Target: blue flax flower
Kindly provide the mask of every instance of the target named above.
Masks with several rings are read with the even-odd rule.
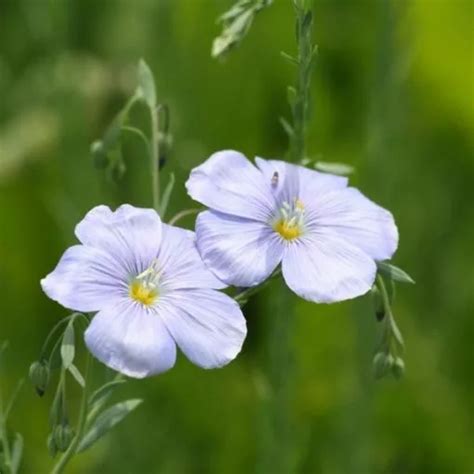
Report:
[[[256,158],[256,167],[240,153],[233,151],[222,151],[214,154],[205,162],[193,170],[186,184],[189,196],[211,208],[198,216],[196,228],[197,246],[204,261],[219,279],[230,285],[248,287],[257,285],[269,277],[281,261],[283,277],[288,285],[296,294],[310,301],[328,303],[353,298],[366,293],[372,286],[376,273],[376,261],[390,259],[398,246],[398,232],[391,213],[369,200],[356,189],[348,186],[347,178],[319,172],[285,162]]]
[[[97,312],[85,333],[85,341],[90,351],[106,365],[129,376],[139,378],[163,372],[175,364],[177,345],[193,363],[205,368],[220,367],[233,360],[240,351],[246,335],[246,322],[238,305],[232,298],[216,290],[225,286],[205,267],[196,250],[194,232],[164,224],[154,210],[123,205],[113,212],[107,206],[99,206],[91,210],[76,227],[76,235],[82,245],[72,246],[65,252],[54,271],[41,281],[42,288],[49,297],[70,309],[85,312]]]

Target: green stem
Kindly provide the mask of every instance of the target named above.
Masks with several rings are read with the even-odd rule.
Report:
[[[267,305],[267,314],[271,314],[271,325],[265,346],[265,373],[268,383],[268,395],[263,399],[260,424],[262,432],[260,438],[260,458],[256,469],[261,473],[278,472],[295,472],[295,451],[297,443],[292,427],[291,410],[294,369],[292,341],[295,321],[294,306],[291,293],[285,288],[279,288],[272,296]],[[292,107],[293,120],[289,146],[289,159],[295,163],[301,163],[305,157],[306,147],[306,131],[308,119],[311,73],[314,50],[311,42],[312,12],[300,2],[295,2],[297,40],[297,75],[295,89],[296,94]]]
[[[159,108],[155,107],[150,108],[151,120],[151,163],[152,171],[151,169],[153,200],[153,206],[156,211],[159,212],[160,196],[159,164]]]
[[[67,450],[61,457],[51,472],[51,474],[61,474],[67,465],[76,453],[77,448],[83,436],[87,418],[88,398],[89,370],[91,359],[89,352],[87,352],[87,356],[84,377],[85,382],[83,390],[81,404],[76,433]]]
[[[296,13],[296,26],[298,53],[297,58],[298,68],[296,86],[296,97],[292,108],[293,124],[293,132],[291,136],[289,153],[290,159],[294,162],[300,162],[305,158],[306,152],[306,145],[305,141],[307,124],[309,117],[311,76],[314,51],[311,32],[312,24],[312,15],[311,10],[304,9],[302,5],[295,5]]]
[[[194,208],[192,209],[187,209],[179,212],[169,221],[169,225],[173,225],[186,216],[196,214],[202,211],[204,209],[198,208]]]
[[[42,360],[43,359],[47,349],[48,345],[58,329],[64,324],[70,320],[74,315],[75,318],[76,313],[73,313],[57,322],[56,324],[49,333],[44,343],[40,352],[40,360]]]
[[[241,307],[245,305],[250,297],[256,294],[266,287],[273,279],[281,274],[281,268],[276,269],[271,276],[261,284],[256,286],[247,288],[243,290],[233,297],[236,301]]]

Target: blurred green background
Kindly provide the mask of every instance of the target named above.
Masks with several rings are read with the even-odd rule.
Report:
[[[315,0],[315,37],[320,49],[313,84],[313,118],[308,136],[310,157],[349,163],[358,168],[351,180],[371,198],[394,212],[402,237],[394,262],[412,274],[418,285],[400,287],[394,311],[406,341],[407,374],[403,380],[372,381],[371,364],[377,333],[369,298],[328,306],[308,304],[294,297],[294,371],[290,382],[289,433],[294,473],[471,473],[474,468],[474,181],[473,2],[461,0]],[[68,313],[42,294],[38,281],[53,268],[65,248],[74,242],[73,227],[92,206],[102,203],[115,206],[123,202],[150,207],[148,167],[142,144],[130,135],[123,139],[128,174],[115,185],[93,167],[89,150],[135,87],[135,65],[144,56],[156,75],[159,99],[170,105],[174,148],[164,175],[174,170],[178,181],[170,212],[192,205],[182,186],[190,170],[214,151],[232,147],[250,156],[283,157],[288,143],[277,118],[289,115],[285,87],[294,81],[294,69],[280,57],[280,50],[295,51],[292,2],[280,0],[258,16],[247,39],[223,62],[210,59],[211,40],[220,32],[215,20],[231,3],[223,0],[0,0],[0,340],[10,340],[6,371],[0,382],[2,391],[8,393],[38,355],[41,344],[54,323]],[[276,284],[253,300],[245,310],[250,332],[241,356],[224,370],[202,371],[182,357],[168,374],[123,386],[120,396],[144,397],[145,403],[101,443],[72,463],[70,473],[252,473],[261,462],[261,407],[265,396],[267,337],[273,322],[268,306],[283,287]],[[40,399],[25,385],[10,424],[25,437],[24,473],[46,473],[51,465],[45,444],[48,432],[47,413],[52,393]],[[146,125],[146,116],[137,110],[133,122]],[[182,224],[192,227],[192,217]]]

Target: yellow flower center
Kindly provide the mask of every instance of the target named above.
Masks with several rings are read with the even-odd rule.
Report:
[[[304,232],[304,212],[305,210],[303,202],[296,197],[291,204],[285,201],[279,211],[279,215],[273,223],[273,228],[284,240],[291,241],[299,237]]]
[[[129,290],[129,294],[131,298],[147,306],[152,305],[158,297],[158,293],[156,289],[148,286],[139,280],[134,280],[130,285]]]
[[[280,234],[285,240],[293,240],[301,235],[301,230],[298,225],[293,225],[283,219],[279,219],[274,225],[274,230]]]
[[[155,259],[150,266],[143,272],[132,280],[129,286],[129,296],[134,300],[146,306],[150,306],[154,304],[159,295],[158,289],[160,274],[158,262]]]

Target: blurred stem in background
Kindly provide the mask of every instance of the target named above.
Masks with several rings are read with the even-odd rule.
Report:
[[[374,430],[373,421],[375,417],[374,408],[375,384],[373,373],[369,371],[371,354],[366,343],[374,338],[374,318],[370,313],[368,297],[353,305],[353,314],[356,327],[355,354],[355,366],[358,371],[358,390],[343,417],[341,431],[342,435],[347,441],[341,444],[344,448],[341,458],[343,470],[349,472],[369,472],[373,463]],[[393,110],[390,106],[388,98],[395,93],[396,85],[390,81],[393,74],[394,50],[395,13],[390,0],[383,0],[377,3],[377,32],[374,38],[375,45],[375,64],[372,83],[371,111],[368,121],[368,143],[369,148],[367,157],[368,171],[372,171],[374,182],[383,180],[384,167],[380,160],[386,160],[391,146],[384,138],[392,127],[393,119]],[[379,325],[386,324],[385,320],[375,323]],[[386,314],[386,318],[393,317]]]
[[[294,472],[296,466],[295,435],[292,431],[291,410],[293,378],[295,364],[292,345],[295,320],[293,296],[280,281],[280,286],[268,301],[265,313],[271,316],[268,326],[270,329],[265,343],[264,366],[264,373],[267,381],[262,404],[262,415],[259,458],[257,462],[257,471],[263,473],[287,473]],[[306,154],[306,132],[309,116],[311,75],[314,56],[316,51],[312,43],[312,13],[309,0],[296,0],[293,2],[296,18],[297,57],[284,54],[282,55],[297,67],[295,87],[289,87],[288,93],[292,116],[292,125],[282,119],[282,124],[289,137],[289,160],[296,163],[302,163]]]

